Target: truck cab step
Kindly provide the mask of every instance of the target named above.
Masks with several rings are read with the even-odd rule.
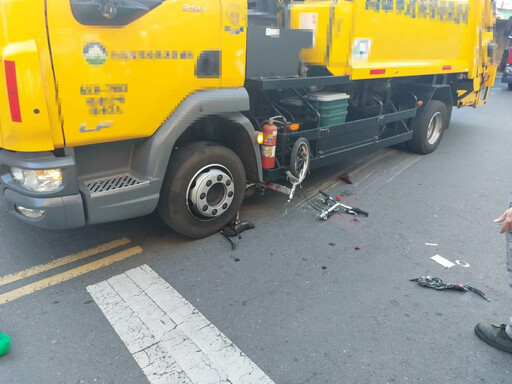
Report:
[[[144,185],[149,184],[149,181],[140,179],[128,173],[122,173],[124,174],[115,175],[96,179],[87,181],[84,182],[84,185],[87,189],[92,197],[97,196],[95,195],[106,193],[123,189],[135,187]]]

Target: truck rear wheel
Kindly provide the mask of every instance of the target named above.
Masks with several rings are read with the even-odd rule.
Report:
[[[424,109],[419,111],[413,123],[413,137],[408,144],[409,149],[420,154],[428,154],[432,152],[436,149],[440,142],[448,122],[448,112],[445,104],[436,100],[431,100],[425,107]]]
[[[246,183],[246,178],[244,166],[238,156],[228,148],[209,142],[196,142],[178,149],[171,159],[165,178],[159,202],[158,211],[164,222],[176,232],[191,238],[203,238],[218,232],[234,219],[243,202]]]

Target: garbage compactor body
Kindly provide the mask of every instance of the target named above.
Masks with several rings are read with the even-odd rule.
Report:
[[[293,2],[290,6],[290,28],[314,30],[313,47],[302,52],[302,59],[310,65],[324,66],[334,75],[349,75],[352,80],[405,77],[427,75],[459,73],[478,82],[486,80],[491,87],[495,76],[495,67],[491,65],[494,16],[492,2],[483,0],[452,1],[448,0],[367,0],[343,1],[315,1]],[[479,84],[474,84],[477,90]]]

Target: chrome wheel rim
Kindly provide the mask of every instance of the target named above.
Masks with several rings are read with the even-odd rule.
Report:
[[[235,196],[234,181],[230,172],[225,167],[215,164],[203,168],[195,174],[190,183],[187,190],[187,204],[192,214],[203,220],[212,220],[222,215],[231,205]]]
[[[436,144],[439,139],[441,135],[443,123],[442,118],[442,116],[440,112],[436,112],[432,117],[428,125],[427,132],[427,140],[430,145],[432,145]]]

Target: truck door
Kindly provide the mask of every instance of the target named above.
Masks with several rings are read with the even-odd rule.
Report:
[[[181,0],[133,0],[128,1],[106,0],[53,0],[47,2],[48,32],[66,146],[73,146],[150,136],[166,119],[181,101],[194,91],[207,88],[218,88],[220,84],[220,53],[221,49],[220,0],[194,0],[193,5]]]

